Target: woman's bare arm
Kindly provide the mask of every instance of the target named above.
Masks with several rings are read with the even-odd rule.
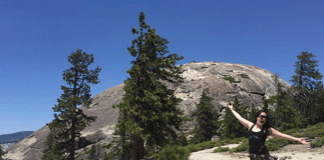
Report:
[[[229,105],[227,102],[226,104],[227,106],[236,118],[237,120],[238,118],[239,122],[249,129],[251,126],[252,128],[253,123],[247,120],[242,117],[241,116],[241,115],[237,113],[234,109],[232,105]]]
[[[278,131],[273,128],[270,129],[270,134],[275,137],[281,138],[292,141],[297,141],[303,144],[309,145],[309,143],[303,138],[298,138],[282,133]]]

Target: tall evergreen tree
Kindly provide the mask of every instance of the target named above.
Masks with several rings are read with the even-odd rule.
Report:
[[[43,150],[43,155],[42,160],[55,160],[66,159],[68,158],[64,156],[64,154],[67,150],[63,148],[64,142],[61,142],[61,141],[56,133],[58,132],[56,131],[61,129],[57,126],[61,124],[55,124],[55,122],[52,122],[46,125],[50,128],[52,129],[46,139],[45,144],[46,148],[44,149]]]
[[[269,109],[269,105],[267,99],[264,99],[263,102],[263,106],[262,110],[268,111]]]
[[[316,108],[314,111],[316,114],[315,119],[315,123],[324,122],[324,87],[322,82],[319,82],[316,87],[316,91],[317,95],[316,94],[317,102],[315,109]]]
[[[95,146],[97,145],[93,144],[90,149],[89,152],[87,159],[90,160],[99,160],[99,158],[97,154],[97,150],[100,150],[98,149],[100,148]]]
[[[214,107],[212,103],[213,98],[208,96],[207,93],[208,93],[208,89],[204,89],[202,94],[200,100],[199,104],[197,105],[197,109],[193,114],[196,119],[197,124],[194,130],[194,135],[193,140],[197,143],[198,143],[211,140],[212,136],[216,134],[217,126],[217,122],[219,115]]]
[[[324,122],[324,88],[322,83],[319,83],[317,88],[318,90],[318,102],[316,107],[316,111],[314,112],[316,112],[318,116],[316,117],[318,117],[317,122]]]
[[[253,102],[250,108],[249,106],[249,108],[247,120],[251,121],[252,122],[256,121],[255,120],[255,116],[258,111],[258,110]]]
[[[317,57],[313,54],[308,52],[301,52],[297,57],[298,61],[294,64],[295,70],[295,75],[293,75],[291,80],[289,81],[293,82],[293,86],[296,91],[296,93],[294,97],[294,100],[296,103],[297,110],[305,117],[306,117],[308,122],[306,123],[314,123],[314,122],[312,118],[313,117],[315,116],[314,109],[317,99],[313,97],[316,96],[315,88],[323,76],[322,75],[316,67],[318,67],[318,61],[313,59],[313,58]]]
[[[131,76],[125,82],[124,90],[126,92],[123,98],[124,103],[128,104],[127,109],[124,110],[128,116],[123,123],[132,137],[133,143],[132,151],[134,160],[139,160],[143,158],[144,154],[144,143],[145,141],[147,146],[164,146],[168,142],[170,137],[176,137],[176,133],[174,129],[178,129],[181,123],[181,117],[182,113],[177,106],[181,101],[181,99],[174,97],[174,90],[169,88],[165,83],[176,84],[182,79],[180,75],[180,68],[175,66],[176,62],[184,58],[174,54],[169,54],[167,44],[170,42],[156,34],[156,30],[151,28],[145,21],[145,16],[142,11],[139,16],[140,27],[138,31],[135,27],[132,30],[133,34],[137,34],[139,35],[136,39],[132,41],[132,46],[127,49],[136,60],[132,61],[133,66],[126,72]]]
[[[124,102],[112,107],[117,108],[119,108],[119,114],[118,123],[116,124],[116,128],[114,133],[113,134],[113,139],[111,143],[110,144],[110,152],[105,154],[105,160],[128,160],[132,159],[132,150],[133,144],[132,137],[128,131],[127,132],[126,124],[128,116],[128,114],[127,110],[129,106],[127,103]]]
[[[279,81],[279,76],[276,74],[274,78],[275,83],[276,87],[276,95],[272,98],[276,100],[275,101],[274,109],[272,112],[271,116],[272,121],[269,123],[275,126],[274,127],[278,128],[282,128],[285,130],[301,126],[304,122],[305,124],[303,116],[304,115],[298,114],[297,108],[294,105],[293,97],[291,93],[292,93],[292,89],[284,90],[281,83]]]
[[[303,116],[303,115],[298,112],[296,106],[295,107],[295,102],[294,100],[291,92],[294,92],[290,89],[286,91],[284,91],[278,95],[281,98],[278,100],[282,100],[282,104],[278,109],[279,113],[278,111],[279,120],[278,118],[279,124],[278,122],[278,127],[283,128],[283,130],[286,130],[298,127],[302,127],[304,123],[305,125],[307,122]]]
[[[0,145],[0,160],[4,160],[3,157],[5,154],[5,153],[2,149],[2,145]]]
[[[94,121],[96,117],[90,116],[85,115],[83,111],[78,107],[82,105],[86,107],[90,105],[92,101],[90,91],[90,84],[95,84],[99,83],[98,78],[101,68],[97,67],[95,69],[91,70],[87,67],[94,62],[93,54],[88,54],[84,52],[83,53],[81,49],[77,49],[76,52],[72,52],[68,57],[68,62],[71,63],[72,67],[63,72],[63,79],[67,84],[69,86],[61,86],[61,88],[64,92],[58,100],[57,99],[58,104],[53,107],[54,112],[59,112],[58,114],[54,114],[55,119],[48,125],[57,146],[49,146],[55,149],[59,147],[61,150],[59,153],[61,159],[66,159],[75,160],[75,149],[81,146],[77,146],[76,138],[81,136],[80,132],[87,126]]]
[[[226,114],[224,120],[224,127],[222,131],[221,131],[223,139],[224,138],[232,138],[245,137],[247,136],[246,131],[247,130],[235,117],[227,107],[225,113]],[[247,113],[246,108],[244,108],[237,98],[236,96],[234,102],[233,106],[234,110],[239,113],[242,117],[247,119]]]
[[[273,122],[272,125],[276,128],[280,127],[279,126],[279,122],[281,121],[279,121],[280,115],[279,117],[280,110],[283,106],[283,104],[285,100],[285,96],[283,96],[283,92],[284,92],[282,88],[282,85],[279,80],[279,75],[277,74],[274,75],[274,79],[276,90],[276,96],[275,94],[274,98],[276,101],[275,106],[274,104],[274,109],[272,118]]]

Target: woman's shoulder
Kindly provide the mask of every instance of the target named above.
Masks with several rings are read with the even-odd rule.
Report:
[[[255,125],[256,124],[253,123],[249,124],[249,125],[248,129],[251,130]]]

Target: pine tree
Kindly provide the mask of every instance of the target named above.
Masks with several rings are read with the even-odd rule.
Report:
[[[316,87],[316,91],[317,95],[315,96],[317,99],[317,103],[314,111],[316,114],[315,119],[315,123],[324,122],[324,87],[322,82],[319,82]]]
[[[96,153],[98,149],[95,144],[93,144],[90,149],[89,152],[89,154],[87,158],[89,159],[87,160],[99,160],[98,155],[97,157]]]
[[[169,88],[165,83],[171,85],[175,85],[182,79],[180,75],[180,68],[175,66],[176,62],[184,58],[174,54],[169,54],[168,47],[166,45],[170,42],[156,34],[156,30],[151,28],[145,21],[145,16],[142,11],[139,16],[140,27],[138,31],[135,27],[132,30],[133,34],[137,34],[139,35],[136,39],[132,41],[132,46],[127,49],[136,60],[132,61],[133,66],[126,72],[131,76],[125,82],[124,90],[126,92],[123,98],[124,103],[128,105],[126,110],[121,109],[120,111],[125,111],[128,117],[124,120],[125,127],[132,137],[133,145],[132,151],[134,160],[142,159],[144,155],[144,143],[145,141],[147,146],[165,146],[170,140],[170,138],[176,137],[175,129],[179,129],[181,122],[181,117],[182,113],[177,106],[182,100],[174,96],[175,91]]]
[[[193,114],[196,119],[197,124],[194,130],[194,135],[193,140],[197,143],[198,143],[211,140],[212,136],[216,134],[217,125],[216,124],[219,116],[212,103],[213,98],[212,98],[207,95],[208,89],[204,89],[202,94],[200,100],[199,104],[197,105],[197,109]]]
[[[2,149],[2,145],[0,145],[0,160],[4,160],[3,157],[5,154],[5,153]]]
[[[132,150],[133,144],[132,137],[128,131],[127,132],[126,124],[128,116],[127,114],[128,114],[127,110],[129,105],[124,102],[112,107],[117,108],[119,108],[119,114],[118,123],[116,124],[116,128],[114,133],[113,134],[113,139],[111,143],[110,144],[110,152],[105,154],[105,160],[130,160],[132,157]]]
[[[263,102],[263,106],[262,110],[267,111],[269,111],[269,105],[267,99],[264,99]]]
[[[276,100],[276,102],[274,106],[274,110],[272,113],[272,117],[270,118],[274,120],[270,122],[277,128],[283,128],[283,130],[285,130],[293,128],[302,126],[303,123],[305,123],[303,116],[302,118],[303,115],[298,113],[297,109],[294,105],[294,101],[291,93],[292,91],[291,89],[284,91],[280,83],[278,83],[277,90],[277,94],[274,99]]]
[[[48,125],[53,137],[52,137],[55,142],[54,146],[48,146],[55,149],[55,155],[58,153],[61,159],[66,159],[75,160],[75,151],[79,146],[77,145],[76,138],[81,136],[80,132],[87,126],[97,118],[93,116],[88,116],[83,113],[82,109],[78,107],[82,105],[86,107],[90,105],[92,101],[90,91],[90,84],[95,84],[99,83],[98,78],[101,68],[97,67],[93,70],[89,70],[89,65],[93,63],[94,59],[93,54],[90,55],[84,52],[83,53],[81,49],[77,49],[76,52],[72,52],[68,57],[68,62],[71,63],[72,67],[63,72],[63,80],[66,81],[68,86],[61,86],[61,88],[64,92],[58,100],[57,99],[58,104],[53,107],[54,112],[59,112],[58,114],[54,114],[55,119]],[[57,148],[62,149],[56,153]]]
[[[317,94],[315,91],[316,86],[323,76],[322,75],[316,67],[318,67],[318,61],[312,59],[316,57],[314,54],[306,52],[301,52],[297,57],[298,61],[294,64],[295,70],[295,74],[290,81],[293,82],[293,86],[296,91],[296,93],[294,97],[294,100],[296,103],[297,110],[306,118],[307,118],[308,123],[304,124],[304,126],[308,124],[309,123],[314,123],[313,119],[311,118],[315,116],[314,109],[314,107],[317,102],[316,101],[317,99],[313,97]]]
[[[247,120],[251,121],[252,122],[256,121],[255,120],[255,116],[258,111],[258,110],[253,102],[250,108],[249,106],[249,108]]]
[[[52,129],[48,135],[46,139],[45,144],[46,148],[44,149],[43,150],[43,155],[42,160],[56,160],[65,159],[68,157],[63,156],[63,153],[67,151],[65,150],[64,149],[63,144],[57,136],[56,134],[58,129],[61,129],[57,126],[60,124],[53,124],[56,122],[54,122],[47,124],[47,126]]]
[[[304,123],[305,125],[307,122],[303,116],[303,115],[298,112],[296,107],[295,106],[295,101],[294,101],[292,96],[291,95],[291,90],[286,91],[288,92],[283,92],[281,96],[282,96],[284,101],[282,106],[279,109],[279,115],[278,113],[279,119],[279,127],[283,128],[283,130],[286,130],[298,127],[302,127]]]
[[[247,135],[246,131],[248,130],[235,118],[235,117],[228,108],[226,108],[224,122],[224,128],[221,132],[222,134],[222,138],[231,138],[246,137]],[[246,109],[242,106],[236,96],[234,102],[233,106],[234,110],[240,114],[243,118],[247,118],[247,113]]]
[[[282,88],[282,84],[279,81],[279,75],[277,74],[274,75],[274,79],[276,90],[276,95],[272,98],[276,100],[274,107],[274,109],[272,119],[273,120],[271,124],[274,125],[275,128],[277,128],[279,127],[279,123],[280,115],[279,117],[280,109],[283,107],[285,99],[284,100],[285,96],[283,94],[284,92]]]

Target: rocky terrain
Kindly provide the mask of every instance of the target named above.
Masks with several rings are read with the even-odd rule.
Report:
[[[311,149],[306,145],[299,144],[295,144],[293,145],[288,145],[282,148],[278,151],[271,151],[270,154],[277,157],[278,159],[279,160],[311,160],[309,159],[316,160],[324,160],[324,147]],[[250,159],[247,152],[235,153],[226,152],[218,153],[213,153],[213,150],[217,148],[217,147],[209,149],[191,153],[189,160],[242,160],[250,160]],[[228,144],[230,145],[222,146],[223,147],[227,147],[232,148],[237,146],[237,144]]]
[[[179,106],[186,116],[190,117],[195,110],[201,95],[204,88],[209,88],[209,96],[214,98],[213,103],[216,109],[223,115],[224,103],[233,101],[235,96],[246,106],[250,106],[253,104],[261,108],[262,104],[262,100],[276,94],[274,78],[274,74],[266,70],[253,66],[238,64],[207,62],[200,63],[190,63],[182,65],[184,82],[173,87],[176,91],[176,96],[183,99]],[[95,143],[103,145],[110,143],[114,128],[118,118],[118,110],[111,107],[121,102],[124,93],[123,88],[123,83],[114,87],[110,88],[99,94],[94,96],[92,105],[88,108],[81,107],[87,115],[97,116],[97,120],[94,122],[82,132],[82,136]],[[45,139],[49,132],[48,126],[44,126],[36,132],[17,143],[9,151],[6,158],[16,160],[40,160],[44,146]],[[188,122],[182,127],[186,134],[190,135],[194,127],[194,122]],[[288,88],[289,84],[281,79],[278,79],[284,88]],[[77,151],[78,155],[89,149],[90,145]],[[81,155],[78,159],[83,159],[87,155]]]

